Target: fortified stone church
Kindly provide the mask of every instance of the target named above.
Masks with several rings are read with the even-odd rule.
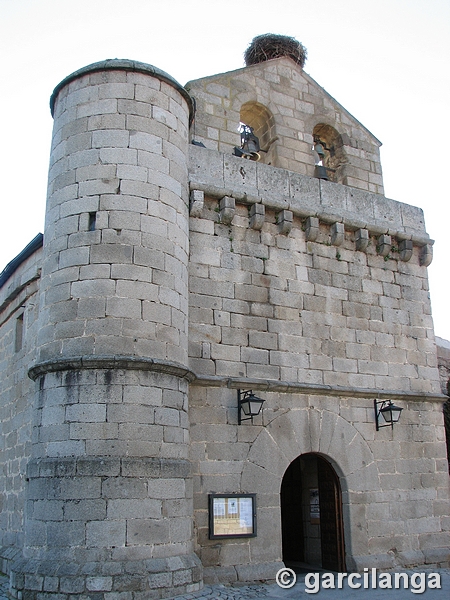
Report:
[[[45,228],[0,274],[1,460],[1,557],[17,600],[85,598],[134,600],[169,597],[200,589],[203,583],[271,580],[283,563],[346,571],[450,565],[450,486],[443,409],[450,368],[450,346],[442,341],[440,352],[441,388],[427,277],[433,251],[421,209],[384,197],[378,140],[303,70],[303,58],[280,51],[237,70],[192,81],[184,87],[156,67],[129,60],[109,60],[87,66],[68,76],[55,89],[50,100],[54,122]]]

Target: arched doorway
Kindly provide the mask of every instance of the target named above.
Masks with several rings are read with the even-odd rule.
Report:
[[[292,566],[302,563],[335,571],[345,571],[345,557],[341,489],[339,478],[331,465],[322,455],[309,453],[298,457],[290,464],[283,477],[280,494],[281,509],[283,562]]]

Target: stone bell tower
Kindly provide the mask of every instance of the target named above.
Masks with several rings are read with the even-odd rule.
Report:
[[[187,150],[191,100],[186,91],[168,75],[152,66],[125,60],[111,60],[87,66],[61,81],[50,98],[54,124],[48,191],[37,360],[29,375],[36,380],[35,416],[32,457],[29,465],[24,560],[13,576],[13,589],[29,598],[56,593],[61,598],[77,594],[103,596],[108,592],[150,592],[152,598],[200,589],[201,565],[193,552],[192,493],[189,457],[188,385],[192,375],[187,366],[187,299],[188,215]]]

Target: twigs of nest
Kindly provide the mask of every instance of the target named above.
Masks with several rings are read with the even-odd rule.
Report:
[[[257,64],[272,59],[282,57],[287,57],[291,59],[296,63],[303,67],[307,57],[307,51],[305,47],[293,37],[275,34],[263,34],[254,38],[245,52],[244,57],[246,66]]]

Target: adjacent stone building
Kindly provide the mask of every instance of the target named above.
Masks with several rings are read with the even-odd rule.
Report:
[[[420,209],[384,197],[379,151],[380,142],[289,57],[281,57],[189,83],[184,87],[154,66],[126,60],[103,61],[81,69],[58,84],[50,100],[54,120],[45,229],[0,275],[1,461],[1,540],[4,571],[10,572],[12,596],[19,599],[79,596],[109,600],[168,597],[199,589],[204,582],[271,580],[284,561],[341,570],[450,564],[450,489],[441,391],[427,277],[433,249]],[[239,424],[238,394],[251,391],[265,401],[260,415]],[[397,424],[376,430],[375,408],[383,401],[392,401],[404,410]],[[218,536],[211,535],[221,519],[228,523]]]

